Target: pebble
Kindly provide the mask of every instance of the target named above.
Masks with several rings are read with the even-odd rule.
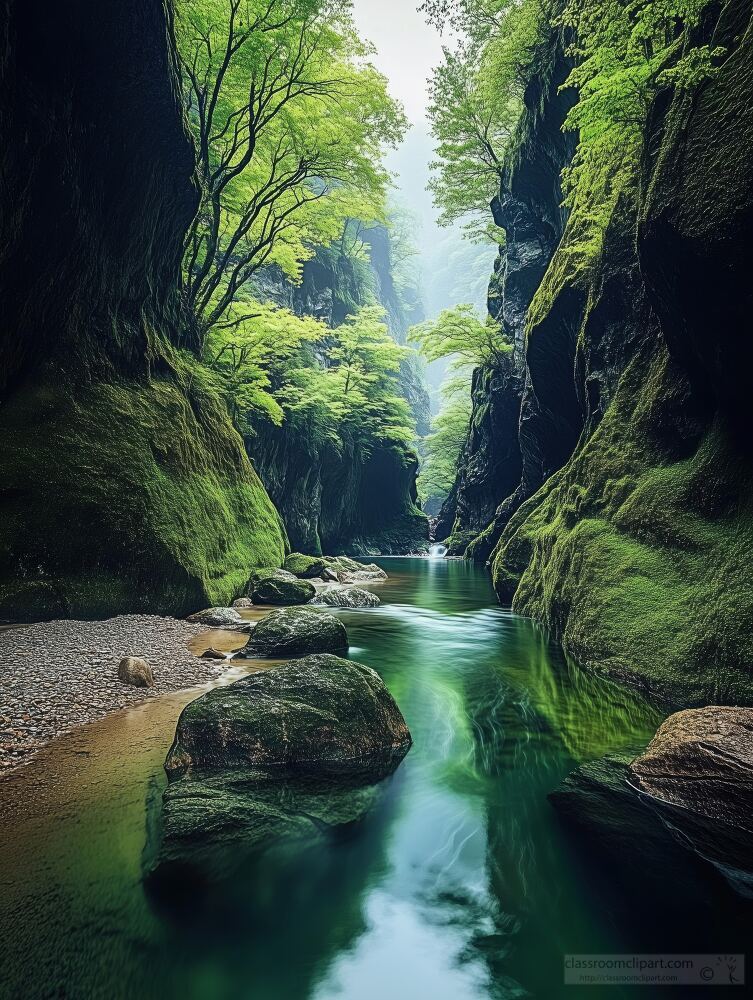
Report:
[[[0,773],[24,763],[45,744],[66,731],[162,694],[209,682],[227,665],[195,656],[188,648],[188,641],[205,627],[176,619],[153,616],[129,615],[98,622],[54,621],[0,631]],[[155,686],[151,688],[133,688],[118,682],[117,667],[123,656],[141,656],[154,668]]]

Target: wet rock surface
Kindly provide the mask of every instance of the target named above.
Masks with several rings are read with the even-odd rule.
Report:
[[[318,839],[334,829],[358,821],[372,804],[377,793],[375,784],[393,772],[410,748],[411,736],[398,707],[377,673],[367,666],[330,655],[309,656],[245,678],[225,688],[212,690],[183,709],[165,766],[170,784],[164,795],[163,838],[156,863],[197,860],[214,866],[221,863],[221,848],[253,850],[291,838]]]
[[[753,898],[753,709],[710,706],[679,712],[669,717],[661,727],[645,752],[629,765],[629,779],[638,791],[650,801],[677,837],[720,870],[736,890]]]
[[[379,606],[381,602],[378,596],[370,592],[354,586],[337,586],[319,592],[312,602],[313,604],[334,607],[359,609],[357,608],[374,608]]]
[[[331,614],[308,607],[275,610],[252,628],[248,644],[237,654],[242,658],[252,658],[260,656],[284,657],[309,653],[340,652],[347,650],[348,646],[347,632],[342,622]]]
[[[299,579],[293,574],[283,570],[274,570],[262,575],[258,575],[252,579],[251,590],[251,597],[254,604],[285,605],[296,605],[305,604],[315,596],[315,588],[309,581]]]
[[[129,615],[98,622],[54,621],[0,631],[0,771],[14,767],[28,760],[37,750],[63,732],[159,695],[212,681],[223,668],[222,664],[197,658],[186,645],[203,628],[198,624],[162,617]],[[124,656],[141,656],[153,667],[155,682],[153,688],[130,687],[117,678],[118,663]]]

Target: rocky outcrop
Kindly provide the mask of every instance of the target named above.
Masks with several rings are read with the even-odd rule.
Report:
[[[315,841],[361,819],[375,800],[380,782],[394,771],[410,748],[411,737],[401,713],[379,676],[367,666],[328,655],[306,657],[209,692],[184,709],[165,765],[170,785],[164,795],[162,844],[157,864],[160,869],[187,864],[214,870],[238,863],[245,854],[289,840]]]
[[[681,704],[752,702],[753,639],[744,624],[753,614],[753,575],[744,553],[753,545],[753,464],[744,413],[752,350],[746,332],[753,300],[740,268],[753,249],[751,52],[753,44],[749,5],[737,0],[710,7],[697,41],[709,38],[726,50],[716,73],[694,88],[659,90],[650,113],[645,151],[636,178],[609,210],[609,221],[596,249],[588,250],[560,208],[556,177],[573,148],[558,133],[568,96],[556,88],[566,67],[558,35],[539,75],[550,96],[539,106],[528,101],[505,214],[512,271],[501,260],[490,305],[517,345],[523,388],[518,435],[522,466],[520,486],[507,497],[501,496],[492,522],[467,548],[468,555],[490,560],[499,600],[545,623],[579,662]],[[553,253],[542,277],[532,280],[552,248]],[[523,354],[518,329],[524,316]],[[460,474],[457,507],[463,506]],[[491,448],[510,447],[508,438]]]
[[[271,613],[252,628],[248,642],[238,655],[244,658],[254,658],[259,656],[284,657],[313,653],[337,653],[346,651],[348,647],[347,632],[342,622],[332,615],[312,608],[304,607],[277,610]]]
[[[177,290],[183,233],[197,207],[192,148],[180,115],[168,8],[159,0],[121,7],[86,0],[66,9],[44,2],[33,9],[18,0],[5,0],[0,49],[0,197],[4,235],[0,252],[0,429],[4,443],[0,463],[0,618],[18,619],[105,615],[143,609],[180,615],[207,604],[228,604],[240,591],[251,566],[282,561],[285,546],[284,529],[228,420],[225,406],[192,377],[194,337],[189,319],[181,314]]]
[[[674,713],[661,727],[645,752],[630,764],[629,773],[635,788],[650,799],[680,836],[699,854],[715,862],[724,871],[735,872],[735,882],[748,885],[748,894],[753,895],[753,709],[722,707],[709,707]]]
[[[672,878],[682,882],[709,863],[740,896],[753,897],[753,824],[751,820],[753,800],[753,709],[709,707],[675,713],[665,721],[645,751],[627,751],[586,763],[570,774],[549,797],[558,812],[612,862],[619,857],[621,869],[631,871],[637,866],[645,874],[647,866],[665,879],[671,865]],[[689,873],[688,851],[696,856]]]
[[[490,316],[498,322],[514,349],[506,362],[494,369],[480,368],[474,374],[472,390],[473,406],[470,431],[461,459],[457,483],[440,516],[436,539],[448,539],[450,555],[467,553],[472,559],[486,560],[512,514],[569,456],[565,422],[573,428],[569,438],[571,451],[579,426],[572,376],[575,348],[574,329],[555,323],[534,338],[525,336],[530,304],[543,279],[564,230],[566,215],[562,208],[561,173],[573,154],[573,139],[562,134],[562,125],[575,96],[568,90],[559,91],[571,70],[563,37],[557,32],[539,52],[539,60],[546,65],[545,83],[535,76],[525,93],[525,111],[517,154],[508,164],[499,196],[491,202],[495,223],[507,233],[489,286],[488,305]],[[563,381],[559,398],[548,391],[552,373]]]

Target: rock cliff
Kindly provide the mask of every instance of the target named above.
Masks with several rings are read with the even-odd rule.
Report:
[[[730,0],[714,10],[703,31],[727,51],[716,74],[692,90],[661,89],[651,108],[648,139],[635,193],[623,196],[616,205],[596,263],[579,269],[565,218],[552,216],[551,171],[567,148],[556,134],[562,110],[552,103],[540,113],[529,103],[518,166],[528,176],[524,204],[557,238],[552,257],[525,311],[524,386],[518,434],[523,470],[520,489],[500,502],[496,517],[470,548],[470,554],[490,559],[499,599],[547,624],[581,662],[683,703],[751,703],[753,644],[748,626],[753,610],[753,576],[747,555],[753,541],[753,471],[746,413],[751,371],[750,319],[753,293],[746,272],[753,244],[753,30],[749,3]],[[501,315],[513,331],[521,310],[516,290],[509,304],[503,281]],[[516,247],[515,227],[505,219],[509,243]],[[509,440],[491,441],[492,449],[510,449]]]
[[[183,234],[196,208],[192,147],[184,130],[176,90],[170,10],[159,0],[144,0],[121,7],[88,0],[65,6],[4,0],[0,44],[0,124],[4,139],[0,156],[0,199],[4,223],[0,263],[0,618],[95,616],[146,609],[180,614],[206,604],[227,604],[241,589],[252,566],[282,561],[284,529],[220,403],[194,382],[191,325],[180,313],[177,288]]]

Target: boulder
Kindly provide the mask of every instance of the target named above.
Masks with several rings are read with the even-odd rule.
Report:
[[[275,656],[282,657],[319,652],[342,652],[348,649],[348,639],[345,627],[341,621],[332,615],[307,607],[276,610],[254,626],[247,644],[238,654],[242,657]]]
[[[332,569],[328,567],[325,567],[321,575],[321,579],[328,582],[337,582],[337,573]]]
[[[200,658],[222,661],[227,660],[227,654],[210,647],[202,653]]]
[[[308,603],[315,594],[315,587],[308,580],[300,580],[293,574],[283,570],[274,570],[263,576],[258,576],[252,581],[251,597],[254,604],[285,605],[296,605]]]
[[[248,597],[242,597],[233,601],[232,607],[235,609],[249,609],[254,607],[253,601]]]
[[[243,619],[235,608],[226,608],[218,607],[203,610],[189,616],[188,620],[194,622],[213,627],[226,628],[231,628],[245,623]]]
[[[753,708],[709,706],[675,713],[664,722],[644,753],[631,762],[628,776],[634,787],[651,803],[682,842],[717,867],[738,892],[753,897]]]
[[[311,603],[325,606],[356,609],[363,608],[374,608],[381,604],[380,599],[374,594],[354,586],[340,586],[320,591]]]
[[[380,677],[369,667],[331,655],[315,655],[251,675],[228,686],[210,691],[183,709],[165,766],[169,782],[163,801],[162,839],[157,860],[158,869],[172,862],[195,863],[217,870],[240,863],[240,852],[254,851],[291,839],[317,840],[362,818],[379,792],[376,785],[395,770],[411,746],[411,736],[402,714]]]
[[[118,677],[121,682],[137,687],[153,687],[155,682],[152,670],[147,661],[140,657],[126,656],[120,660],[118,667]]]
[[[380,568],[372,564],[372,567],[368,567],[358,571],[343,571],[338,573],[338,581],[345,584],[370,583],[378,583],[388,579],[386,572]]]
[[[323,559],[299,553],[291,553],[285,560],[284,565],[284,569],[299,578],[306,579],[310,579],[320,577],[326,568]]]

